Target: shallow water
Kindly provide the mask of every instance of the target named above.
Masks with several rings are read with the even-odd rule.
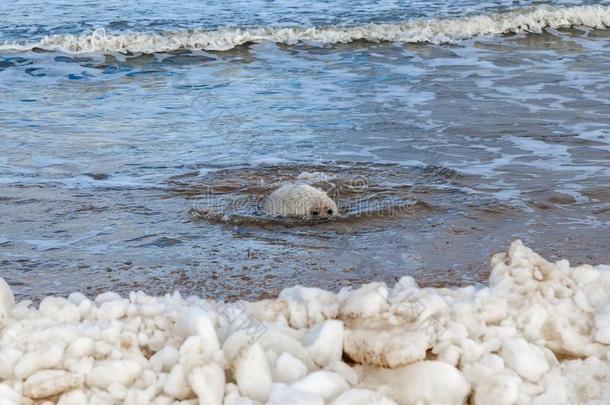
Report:
[[[395,42],[306,43],[262,43],[241,45],[222,52],[186,49],[148,54],[105,52],[74,54],[33,49],[17,51],[4,48],[0,53],[0,271],[21,298],[36,298],[53,293],[143,290],[157,294],[174,289],[221,299],[274,295],[282,287],[301,284],[332,288],[373,280],[393,281],[407,273],[423,285],[464,285],[486,280],[488,257],[518,237],[544,256],[594,263],[609,262],[610,227],[610,30],[575,27],[468,39],[439,44]],[[415,18],[457,18],[528,6],[528,2],[359,2],[355,6],[291,3],[193,3],[181,8],[175,2],[162,9],[153,0],[128,8],[119,2],[94,2],[86,7],[67,7],[67,3],[20,0],[12,10],[0,9],[0,42],[35,44],[48,34],[83,34],[100,27],[111,33],[173,32],[184,29],[350,25],[403,22]],[[316,224],[262,218],[257,204],[279,183],[299,179],[328,190],[343,211],[340,219]],[[562,7],[588,3],[552,2]]]

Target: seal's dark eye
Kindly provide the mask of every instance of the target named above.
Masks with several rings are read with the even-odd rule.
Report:
[[[332,209],[328,209],[327,211],[328,215],[332,215],[333,214],[333,210]]]
[[[319,213],[318,211],[312,211],[312,215],[316,216],[320,214]]]

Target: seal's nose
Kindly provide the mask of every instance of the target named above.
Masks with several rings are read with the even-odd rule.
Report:
[[[321,207],[316,211],[319,211],[317,218],[324,219],[328,219],[332,216],[333,212],[333,209],[330,209],[326,207]]]

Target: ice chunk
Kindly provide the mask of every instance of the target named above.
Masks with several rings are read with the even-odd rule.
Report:
[[[82,390],[75,390],[62,394],[58,401],[56,405],[87,405],[88,401],[87,397]]]
[[[266,405],[284,405],[288,404],[293,405],[324,405],[324,401],[321,396],[314,393],[301,390],[294,387],[289,387],[282,384],[274,384],[270,396],[270,398]]]
[[[462,365],[468,363],[474,362],[478,360],[483,355],[485,351],[483,345],[478,343],[471,339],[466,338],[461,340],[461,356],[460,361]]]
[[[388,290],[384,283],[372,283],[364,285],[355,291],[348,292],[341,304],[340,309],[341,314],[346,317],[356,317],[363,318],[375,316],[383,309],[388,308]]]
[[[323,366],[333,363],[341,359],[343,348],[343,322],[336,320],[327,320],[314,326],[305,337],[304,342],[306,348],[313,359],[318,365]]]
[[[448,345],[440,350],[438,353],[437,360],[444,362],[453,366],[457,365],[460,359],[460,350],[457,346],[453,345]]]
[[[179,353],[177,349],[170,346],[166,346],[157,352],[150,358],[150,362],[152,366],[155,371],[160,372],[158,371],[168,372],[178,363],[179,359]]]
[[[480,363],[473,364],[469,364],[464,367],[464,372],[466,376],[474,385],[474,395],[473,400],[476,405],[483,405],[492,403],[500,405],[509,405],[517,403],[521,384],[521,380],[513,370],[505,368],[503,359],[495,354],[491,354],[483,358]]]
[[[178,364],[173,367],[171,371],[168,375],[163,386],[163,391],[174,398],[181,400],[186,399],[192,392],[192,390],[189,381],[188,383],[187,375],[182,365]]]
[[[142,369],[138,362],[131,360],[104,360],[96,363],[94,367],[87,376],[86,381],[89,386],[105,389],[107,387],[111,384],[116,382],[126,386],[130,385],[138,376]]]
[[[225,377],[224,370],[216,364],[209,364],[200,368],[196,368],[189,374],[188,379],[193,390],[198,396],[200,405],[222,405],[225,388]]]
[[[14,374],[21,379],[25,379],[38,370],[54,368],[60,365],[63,360],[64,354],[63,348],[57,345],[50,345],[52,346],[35,351],[31,351],[24,354],[15,367]]]
[[[610,300],[603,305],[598,308],[595,317],[595,340],[606,345],[610,345]]]
[[[276,372],[278,381],[287,383],[291,383],[300,379],[304,377],[307,373],[307,367],[301,361],[290,354],[284,351],[276,361]]]
[[[501,355],[506,363],[506,365],[514,370],[522,377],[532,382],[538,381],[549,369],[549,365],[542,350],[538,347],[529,343],[524,338],[516,338],[504,342],[501,351]]]
[[[0,405],[10,405],[19,404],[21,399],[21,394],[14,389],[8,385],[4,383],[0,383]]]
[[[210,314],[198,308],[192,308],[182,313],[177,323],[177,329],[182,332],[186,336],[191,336],[195,335],[201,337],[206,348],[207,353],[211,353],[217,351],[220,347],[213,320]]]
[[[351,367],[342,361],[337,361],[327,366],[326,370],[335,372],[348,382],[351,385],[356,385],[359,381],[359,376],[357,372]]]
[[[0,350],[0,380],[5,379],[10,379],[14,374],[15,368],[15,364],[23,357],[23,352],[13,348],[7,347]]]
[[[114,383],[109,384],[106,389],[115,400],[122,400],[126,399],[126,398],[128,391],[126,387],[121,384],[117,382],[112,382]]]
[[[83,336],[77,338],[69,344],[66,350],[66,355],[70,357],[78,358],[87,356],[91,355],[94,351],[95,346],[96,342],[92,339],[88,337],[81,337]]]
[[[378,392],[365,389],[350,389],[342,394],[331,403],[331,405],[396,405],[395,401],[390,399]]]
[[[95,304],[100,305],[106,302],[118,301],[122,300],[121,296],[117,293],[112,291],[108,291],[98,295],[95,299]]]
[[[236,381],[240,391],[245,396],[263,402],[269,398],[272,382],[272,376],[266,355],[261,345],[257,342],[250,346],[243,347],[239,352],[234,361],[234,372]]]
[[[300,390],[316,394],[322,397],[326,401],[331,400],[349,388],[347,382],[340,376],[334,372],[326,371],[317,371],[308,375],[301,380],[293,384],[292,386]]]
[[[368,329],[346,330],[344,336],[344,352],[354,361],[358,363],[391,368],[402,366],[424,359],[428,348],[428,339],[424,333],[420,332],[412,332],[406,331],[402,328],[393,328],[391,329]]]
[[[0,279],[0,330],[5,323],[10,311],[14,304],[14,297],[12,292],[9,286],[1,276]]]
[[[223,401],[223,405],[258,405],[253,400],[240,396],[239,390],[237,386],[232,383],[228,383],[225,387],[225,396]]]
[[[61,370],[41,370],[31,375],[24,383],[23,392],[25,396],[35,399],[45,398],[64,393],[65,392],[80,387],[84,381],[83,376],[74,374]]]
[[[540,304],[534,304],[523,309],[523,311],[516,315],[518,324],[523,331],[525,336],[529,339],[533,340],[538,339],[543,336],[543,328],[548,317],[547,310]]]
[[[179,350],[180,362],[185,368],[186,372],[187,372],[196,367],[202,366],[212,361],[218,360],[222,357],[219,352],[213,350],[218,346],[212,345],[211,347],[206,345],[205,339],[200,336],[189,336],[182,344]]]
[[[284,301],[288,304],[289,320],[291,326],[297,328],[302,328],[310,325],[336,316],[338,307],[337,298],[334,293],[317,288],[297,286],[281,290],[279,299]]]
[[[125,316],[129,303],[127,299],[114,299],[102,300],[101,304],[96,311],[98,319],[105,320],[119,319]]]
[[[422,361],[408,366],[394,369],[367,369],[362,385],[368,388],[380,387],[379,390],[384,394],[402,404],[429,404],[442,405],[463,404],[470,392],[470,384],[459,370],[452,366],[442,362],[434,361]]]
[[[39,306],[39,310],[42,316],[46,317],[46,318],[64,322],[77,322],[80,318],[80,310],[75,304],[63,298],[50,296],[43,299]]]

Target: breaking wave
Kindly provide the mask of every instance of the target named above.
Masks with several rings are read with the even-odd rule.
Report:
[[[45,37],[38,42],[6,43],[0,46],[0,51],[25,51],[37,49],[75,54],[88,53],[144,53],[169,52],[183,49],[217,51],[225,51],[244,44],[268,41],[284,44],[307,43],[326,45],[364,40],[374,42],[389,41],[407,43],[448,43],[480,36],[491,36],[514,33],[539,33],[548,28],[559,28],[577,26],[599,29],[610,28],[610,6],[589,6],[559,7],[546,6],[520,9],[509,12],[469,16],[460,18],[428,19],[415,19],[400,23],[375,23],[359,26],[337,26],[280,28],[270,27],[242,29],[238,28],[228,28],[211,31],[201,30],[188,30],[175,32],[111,34],[100,28],[91,33],[79,35],[54,35]]]

